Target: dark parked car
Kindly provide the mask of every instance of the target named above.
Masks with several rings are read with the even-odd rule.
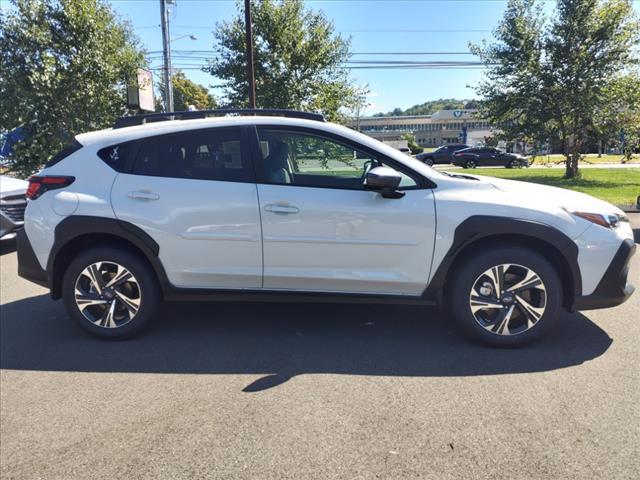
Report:
[[[431,152],[424,152],[416,155],[416,158],[428,165],[439,164],[450,164],[453,159],[453,153],[462,149],[467,149],[470,147],[465,144],[451,144],[442,146]]]
[[[466,168],[474,168],[478,166],[503,166],[507,168],[529,167],[528,159],[525,156],[513,153],[508,153],[499,149],[491,147],[480,147],[478,148],[469,148],[457,151],[453,155],[452,164]]]

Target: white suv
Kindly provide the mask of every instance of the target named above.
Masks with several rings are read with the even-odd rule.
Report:
[[[496,346],[514,346],[533,340],[562,320],[560,312],[620,305],[634,290],[627,282],[628,262],[635,249],[631,227],[620,209],[586,195],[540,185],[473,176],[441,173],[373,139],[342,126],[324,122],[320,115],[289,111],[211,111],[122,117],[113,129],[82,134],[30,181],[24,231],[18,237],[19,275],[49,288],[54,299],[62,297],[71,317],[85,330],[102,337],[130,336],[149,323],[160,300],[271,300],[353,302],[390,302],[444,306],[463,333]]]

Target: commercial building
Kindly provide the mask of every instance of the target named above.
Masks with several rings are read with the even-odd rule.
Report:
[[[401,140],[402,135],[409,133],[414,136],[418,144],[424,147],[433,147],[445,144],[456,143],[463,141],[466,132],[466,143],[474,146],[484,142],[486,137],[491,136],[493,132],[488,121],[478,117],[477,110],[463,109],[465,110],[441,110],[430,115],[408,116],[366,117],[350,120],[349,126],[377,139],[386,142]]]

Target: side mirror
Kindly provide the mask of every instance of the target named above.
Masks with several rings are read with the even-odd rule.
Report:
[[[406,194],[398,189],[401,181],[401,177],[400,173],[393,169],[388,167],[376,167],[367,172],[363,184],[365,189],[378,192],[385,198],[401,198]]]

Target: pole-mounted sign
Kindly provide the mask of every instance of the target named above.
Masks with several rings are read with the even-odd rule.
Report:
[[[127,91],[127,108],[137,109],[142,111],[151,112],[155,111],[155,105],[153,91],[153,79],[151,71],[140,68],[137,68],[136,81],[133,85],[128,86]]]

